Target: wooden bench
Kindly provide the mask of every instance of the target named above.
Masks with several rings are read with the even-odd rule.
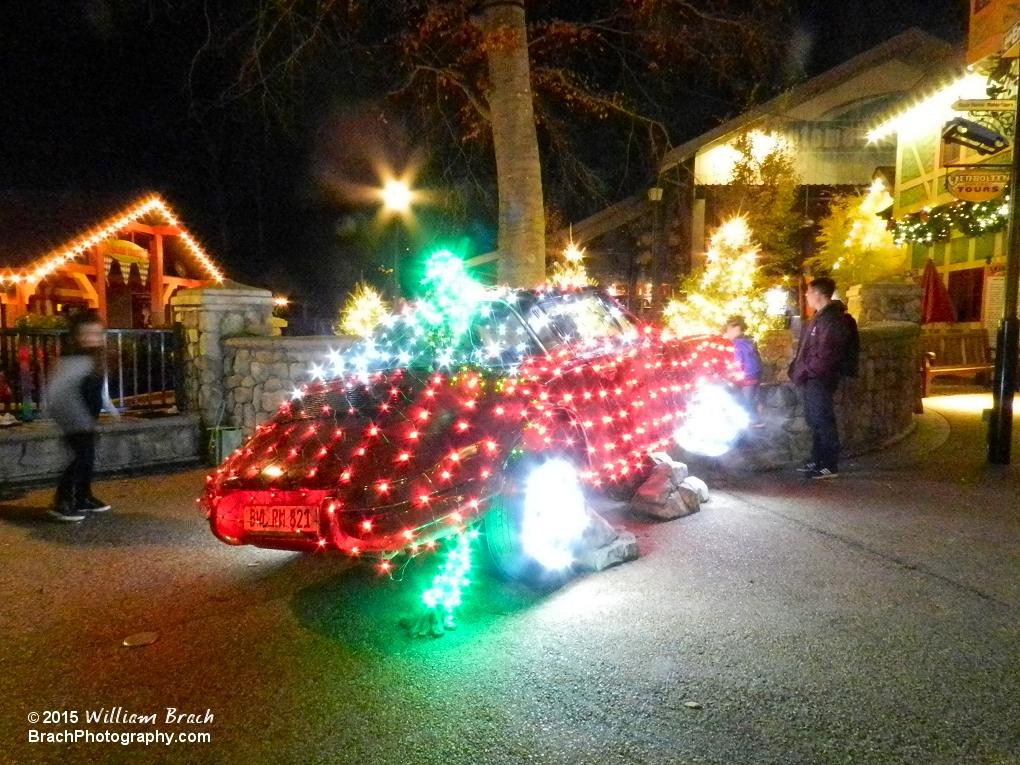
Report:
[[[930,396],[932,379],[942,376],[949,376],[973,378],[984,378],[992,372],[994,364],[986,330],[982,328],[946,328],[944,329],[922,329],[921,342],[923,373],[923,397]]]

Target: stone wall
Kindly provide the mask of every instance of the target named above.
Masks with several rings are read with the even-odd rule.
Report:
[[[836,395],[836,407],[843,452],[850,455],[866,452],[898,440],[910,432],[919,388],[919,325],[908,322],[888,322],[879,326],[861,327],[861,358],[858,378],[842,380]],[[764,428],[749,430],[743,444],[719,460],[734,470],[776,469],[801,463],[810,457],[811,439],[799,395],[789,383],[776,383],[762,387]]]
[[[237,337],[225,339],[222,343],[224,376],[223,385],[226,416],[222,424],[241,427],[246,436],[251,434],[256,426],[274,414],[282,401],[291,391],[311,381],[310,370],[313,364],[325,365],[331,351],[343,351],[353,342],[353,338],[316,336],[312,337],[277,337],[265,338]]]
[[[224,375],[222,339],[233,336],[269,336],[273,333],[272,319],[273,301],[271,292],[227,281],[219,285],[179,291],[171,300],[174,320],[182,325],[184,333],[184,349],[182,390],[184,401],[177,403],[180,409],[199,414],[204,428],[223,423],[227,416],[223,385]]]
[[[97,447],[96,470],[99,475],[162,467],[196,464],[202,459],[199,418],[193,414],[147,419],[125,415],[116,419],[102,417],[97,430]],[[70,457],[62,442],[60,432],[52,421],[45,420],[0,430],[0,485],[13,485],[53,480],[59,476],[68,464]]]
[[[855,286],[847,290],[846,302],[848,310],[862,327],[890,321],[920,324],[923,289],[913,282],[874,282]]]

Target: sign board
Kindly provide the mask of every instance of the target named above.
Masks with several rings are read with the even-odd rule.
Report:
[[[999,170],[990,170],[978,168],[972,168],[963,170],[957,170],[949,173],[946,178],[947,191],[956,198],[964,201],[975,202],[991,201],[1002,196],[1010,179],[1010,173]]]
[[[1001,54],[1003,58],[1015,58],[1020,57],[1020,21],[1009,29],[1004,36]]]
[[[1016,101],[1009,99],[965,99],[956,101],[952,105],[953,111],[972,112],[995,111],[1016,111]]]
[[[987,329],[991,331],[995,330],[1003,317],[1005,302],[1005,276],[991,276],[985,280],[985,291],[982,308],[984,324]]]

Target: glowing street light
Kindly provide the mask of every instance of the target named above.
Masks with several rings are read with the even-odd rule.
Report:
[[[410,210],[413,197],[412,191],[406,183],[396,180],[388,180],[381,192],[382,199],[385,209],[392,212],[405,213]]]

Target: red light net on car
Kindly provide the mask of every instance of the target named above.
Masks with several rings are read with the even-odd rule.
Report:
[[[577,466],[582,480],[595,488],[637,479],[647,467],[649,453],[666,449],[684,417],[686,400],[701,385],[739,377],[731,346],[722,338],[673,339],[655,328],[631,329],[606,338],[576,337],[550,352],[512,352],[516,339],[513,328],[485,325],[491,336],[464,346],[458,336],[444,336],[444,346],[431,348],[427,365],[415,349],[430,332],[411,314],[394,318],[391,326],[405,329],[333,360],[334,376],[303,387],[209,478],[204,502],[222,539],[242,539],[250,528],[241,523],[246,507],[314,504],[321,508],[318,527],[301,533],[294,549],[332,548],[354,555],[380,555],[384,572],[395,552],[415,553],[434,548],[437,541],[463,530],[485,512],[489,499],[502,488],[502,472],[515,450],[565,456]],[[540,294],[570,301],[570,291],[547,290]],[[366,356],[383,368],[371,371]],[[516,293],[498,292],[504,301]]]

